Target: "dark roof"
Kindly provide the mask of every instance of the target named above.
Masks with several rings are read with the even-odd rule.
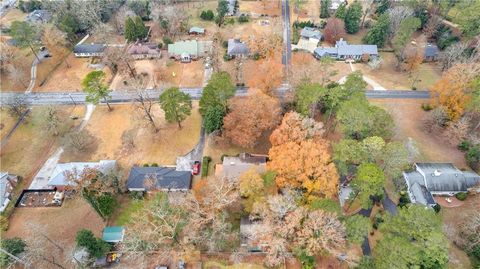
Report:
[[[127,182],[127,189],[145,189],[145,180],[152,177],[156,179],[156,188],[165,190],[168,189],[178,189],[187,190],[191,188],[191,171],[177,171],[172,167],[142,167],[134,166],[131,170]]]
[[[428,44],[425,48],[424,55],[424,57],[434,57],[438,56],[439,52],[439,50],[437,46],[432,44]]]
[[[456,192],[460,191],[465,192],[471,187],[475,185],[475,183],[480,181],[480,177],[475,178],[471,173],[468,175],[474,179],[467,181],[463,172],[450,163],[416,163],[417,169],[421,174],[425,176],[425,186],[429,191],[438,192]]]
[[[228,55],[247,55],[249,52],[248,46],[244,43],[242,42],[238,39],[229,39],[228,42],[228,46],[227,51]]]
[[[101,53],[105,50],[106,46],[105,44],[79,44],[74,47],[74,53]]]
[[[26,16],[26,21],[34,22],[43,21],[41,22],[46,22],[50,20],[52,16],[52,14],[47,10],[35,10]]]
[[[318,30],[314,28],[310,27],[304,27],[301,32],[301,36],[303,37],[312,38],[321,39],[322,37],[322,33]]]
[[[427,190],[425,186],[415,183],[410,187],[410,190],[414,198],[416,203],[419,203],[427,205],[431,205],[435,204],[435,201],[431,193]]]

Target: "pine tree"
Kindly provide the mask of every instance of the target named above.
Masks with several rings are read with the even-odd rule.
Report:
[[[349,6],[346,12],[345,17],[345,27],[347,32],[351,34],[358,32],[360,25],[362,14],[362,6],[360,2],[356,1],[351,5]]]
[[[126,40],[130,42],[135,41],[136,39],[135,23],[134,22],[131,17],[126,18],[125,27],[124,35]]]
[[[330,16],[329,12],[329,8],[331,4],[331,0],[321,0],[320,14],[320,18],[328,18]]]

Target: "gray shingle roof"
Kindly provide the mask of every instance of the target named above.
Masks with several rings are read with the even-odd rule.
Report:
[[[453,164],[449,163],[416,163],[417,170],[425,176],[425,186],[429,191],[440,192],[450,192],[467,191],[468,188],[473,186],[468,184],[462,171],[456,168]]]
[[[249,52],[248,46],[244,43],[242,42],[238,39],[229,39],[228,42],[227,54],[233,56],[243,55],[247,55]]]
[[[438,56],[439,52],[439,50],[437,46],[436,45],[428,44],[425,48],[424,53],[424,57],[434,57]]]
[[[35,10],[30,13],[27,16],[25,20],[31,22],[46,22],[50,20],[52,16],[50,12],[47,10]]]
[[[74,53],[101,53],[105,50],[106,46],[105,44],[79,44],[74,47]]]
[[[310,27],[304,27],[301,32],[301,36],[303,37],[310,38],[315,38],[320,40],[322,37],[322,33],[318,30],[314,28]]]
[[[145,180],[149,178],[155,178],[156,180],[155,185],[157,189],[161,189],[165,190],[170,189],[176,189],[187,190],[191,188],[191,171],[177,171],[172,167],[140,167],[136,166],[131,169],[126,185],[128,189],[145,189]]]
[[[366,45],[362,44],[358,45],[349,45],[343,38],[335,42],[336,43],[335,47],[319,47],[314,50],[315,54],[321,57],[326,54],[330,55],[347,56],[360,56],[364,54],[374,55],[378,55],[378,50],[377,45]]]
[[[415,197],[416,203],[419,203],[427,205],[432,205],[436,203],[433,197],[429,191],[425,188],[425,186],[418,184],[415,182],[410,188],[410,190],[414,197]]]

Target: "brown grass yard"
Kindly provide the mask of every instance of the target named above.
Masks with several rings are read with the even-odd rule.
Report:
[[[9,28],[11,24],[14,21],[24,21],[27,15],[27,13],[24,13],[20,10],[16,8],[13,8],[9,10],[0,18],[0,26]]]
[[[444,139],[433,133],[427,132],[424,128],[424,121],[430,112],[426,112],[421,109],[421,104],[429,100],[422,100],[392,99],[388,100],[378,99],[369,99],[371,103],[379,106],[387,110],[393,117],[395,125],[395,132],[394,139],[404,141],[410,137],[416,142],[420,151],[420,155],[416,161],[435,162],[452,162],[459,168],[467,168],[463,152],[459,151],[456,147],[445,143]]]
[[[269,0],[271,1],[251,1],[241,0],[243,1],[239,1],[239,13],[255,14],[258,15],[262,14],[266,14],[269,16],[281,16],[281,1]]]
[[[71,254],[75,247],[75,237],[77,232],[82,229],[89,229],[97,236],[101,237],[103,229],[105,225],[103,221],[90,205],[82,197],[77,197],[71,200],[66,200],[61,207],[39,208],[16,208],[10,219],[10,225],[8,230],[1,235],[6,238],[19,237],[27,240],[32,237],[34,231],[27,225],[31,224],[40,226],[44,231],[46,236],[64,248],[65,252],[65,258],[69,263],[71,260]],[[46,243],[45,248],[50,249],[54,248],[53,244]],[[74,268],[73,263],[68,265],[64,268]]]
[[[380,68],[376,70],[372,70],[367,64],[359,63],[355,64],[355,68],[362,71],[362,73],[376,81],[385,88],[390,89],[395,89],[410,90],[412,85],[411,80],[406,72],[400,71],[395,68],[396,60],[394,53],[380,52],[380,55],[383,61]],[[436,63],[423,63],[420,67],[418,71],[420,73],[419,80],[416,84],[416,87],[420,90],[425,90],[431,87],[441,76],[441,71]]]
[[[82,91],[81,83],[85,76],[90,72],[96,69],[89,67],[90,62],[91,64],[91,59],[87,58],[76,58],[71,52],[66,59],[53,71],[43,85],[41,87],[38,82],[33,90],[36,92],[53,92],[76,91]],[[108,67],[102,70],[107,73],[107,82],[111,77],[111,73]]]
[[[145,122],[138,110],[132,105],[113,105],[113,111],[109,112],[107,106],[97,106],[86,128],[89,131],[96,137],[97,148],[92,152],[77,155],[63,154],[61,158],[61,162],[75,161],[97,161],[101,159],[113,159],[117,160],[120,167],[124,169],[124,175],[128,174],[129,168],[134,165],[142,165],[145,163],[156,163],[160,165],[174,165],[177,156],[185,154],[195,146],[199,138],[201,121],[201,117],[198,111],[198,102],[193,103],[192,115],[187,118],[182,124],[183,128],[179,130],[176,123],[167,123],[164,119],[164,114],[157,103],[153,107],[156,123],[160,130],[156,134]],[[133,129],[137,131],[135,138],[135,147],[131,148],[122,145],[122,135],[125,131]]]
[[[27,88],[30,82],[30,78],[31,66],[35,57],[29,48],[19,50],[18,59],[16,66],[22,73],[25,78],[22,82],[15,82],[10,78],[8,73],[4,72],[0,72],[0,91],[4,91],[7,92],[11,91],[20,92],[24,92]]]
[[[2,171],[6,171],[23,177],[25,182],[29,182],[30,179],[49,157],[49,153],[53,151],[59,143],[60,137],[54,137],[44,131],[43,118],[46,107],[33,107],[31,112],[26,121],[17,128],[6,145],[0,151],[0,160]],[[59,119],[66,124],[65,128],[70,128],[80,122],[84,112],[84,106],[63,106],[57,107],[59,110]],[[74,121],[68,117],[73,114],[81,118]],[[2,116],[1,120],[3,124],[4,117]],[[5,118],[7,123],[9,118]]]
[[[55,52],[56,53],[52,52],[51,51],[52,57],[43,59],[42,60],[37,66],[36,86],[38,86],[44,82],[45,82],[48,77],[49,76],[59,67],[61,66],[64,61],[64,60],[70,53],[70,51],[66,49],[60,49]]]
[[[2,108],[0,110],[0,139],[3,139],[9,132],[13,127],[17,121],[17,119],[9,115],[9,114],[7,110],[8,109]]]

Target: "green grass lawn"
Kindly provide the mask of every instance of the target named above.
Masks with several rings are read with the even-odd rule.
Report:
[[[130,223],[132,219],[132,215],[138,212],[142,209],[143,209],[144,203],[145,200],[136,200],[130,199],[127,204],[127,205],[122,208],[122,211],[118,216],[115,222],[116,225],[121,226],[125,225]]]

